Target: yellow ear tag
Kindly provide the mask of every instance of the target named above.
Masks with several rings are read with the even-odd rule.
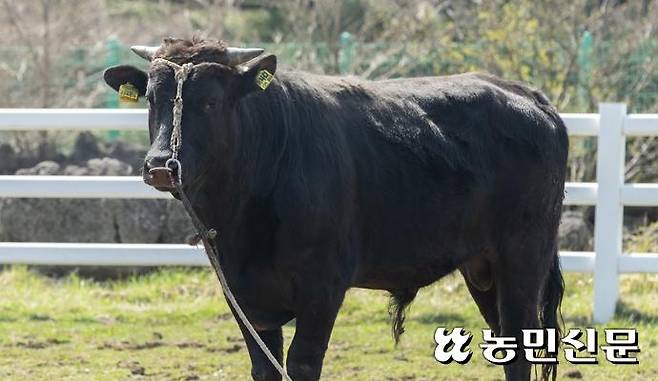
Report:
[[[269,72],[268,71],[263,69],[258,72],[255,78],[255,82],[257,86],[264,90],[267,88],[272,81],[274,77],[274,75]]]
[[[134,103],[138,102],[139,98],[139,92],[137,88],[129,82],[128,83],[122,84],[119,88],[119,100],[122,102]]]

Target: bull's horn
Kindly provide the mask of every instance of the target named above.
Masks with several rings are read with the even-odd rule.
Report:
[[[257,48],[240,48],[228,47],[226,50],[228,60],[227,64],[231,66],[241,64],[251,59],[256,57],[262,53],[265,49]]]
[[[131,46],[131,48],[130,48],[133,52],[146,60],[151,61],[152,59],[159,47],[155,46],[145,46],[137,45],[135,46]]]

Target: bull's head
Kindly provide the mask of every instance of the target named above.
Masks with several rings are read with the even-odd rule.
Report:
[[[214,175],[223,169],[214,167],[227,162],[232,155],[238,132],[230,129],[230,120],[239,101],[252,91],[263,91],[257,85],[257,75],[265,70],[273,75],[276,69],[276,56],[261,54],[264,49],[246,49],[226,47],[223,42],[172,39],[168,38],[158,47],[135,46],[131,49],[141,57],[151,62],[148,73],[132,66],[121,65],[107,69],[103,75],[107,84],[118,91],[121,85],[129,83],[136,88],[140,96],[147,96],[149,107],[149,134],[151,145],[144,161],[143,174],[144,181],[158,190],[175,193],[174,185],[171,180],[178,177],[175,171],[182,171],[183,185],[187,187],[200,184],[204,174],[214,170]],[[171,166],[169,176],[157,171],[168,167],[167,162],[174,154],[171,143],[173,128],[174,100],[177,94],[176,68],[186,63],[194,64],[183,84],[182,91],[181,145],[177,153],[182,168]]]

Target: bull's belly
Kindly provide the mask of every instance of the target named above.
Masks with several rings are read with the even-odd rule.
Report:
[[[487,194],[480,192],[467,192],[463,195],[455,196],[453,200],[448,197],[438,197],[440,203],[425,193],[416,199],[406,198],[401,194],[392,195],[403,201],[386,200],[381,204],[387,206],[386,213],[376,210],[361,220],[356,236],[360,244],[357,256],[358,262],[354,285],[358,287],[382,289],[409,288],[418,288],[426,286],[451,273],[468,260],[487,251],[491,251],[495,243],[494,202]]]
[[[395,251],[383,250],[378,253],[373,253],[360,262],[354,283],[355,287],[387,290],[405,288],[418,288],[426,286],[451,273],[458,268],[458,264],[470,257],[454,251],[447,251],[446,250],[421,250]]]
[[[416,268],[398,269],[379,269],[375,271],[361,274],[354,282],[353,287],[361,288],[386,290],[407,289],[416,289],[424,287],[431,284],[456,270],[458,268],[452,264],[436,263]]]
[[[450,233],[451,229],[445,226],[435,226],[426,230],[419,230],[406,235],[397,235],[391,234],[381,235],[375,244],[371,244],[361,250],[354,285],[356,287],[380,289],[418,288],[426,286],[451,273],[467,261],[492,249],[492,243],[491,236],[486,228],[472,228]]]
[[[273,310],[270,308],[261,308],[258,307],[254,308],[250,308],[245,312],[256,330],[261,331],[276,329],[286,324],[296,317],[294,315],[291,311],[277,310]]]

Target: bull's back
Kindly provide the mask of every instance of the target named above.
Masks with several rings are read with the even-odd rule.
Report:
[[[538,167],[565,168],[568,148],[566,129],[556,110],[542,93],[517,82],[509,81],[485,74],[470,73],[452,76],[412,78],[370,82],[362,81],[337,80],[330,87],[335,109],[341,116],[339,127],[350,145],[354,161],[358,163],[381,163],[391,158],[399,166],[421,167],[429,177],[442,177],[449,173],[459,173],[482,185],[490,184],[501,172],[507,173],[516,162],[531,163]],[[367,171],[377,170],[369,167]]]
[[[516,83],[476,74],[458,76],[405,79],[361,84],[363,94],[339,102],[351,117],[344,124],[356,169],[358,215],[356,219],[362,246],[361,285],[384,288],[389,279],[399,283],[406,278],[410,287],[427,284],[452,271],[463,261],[495,242],[501,209],[508,208],[525,193],[544,192],[559,194],[562,190],[567,148],[566,130],[557,113],[542,94]],[[537,211],[551,206],[537,205]]]

